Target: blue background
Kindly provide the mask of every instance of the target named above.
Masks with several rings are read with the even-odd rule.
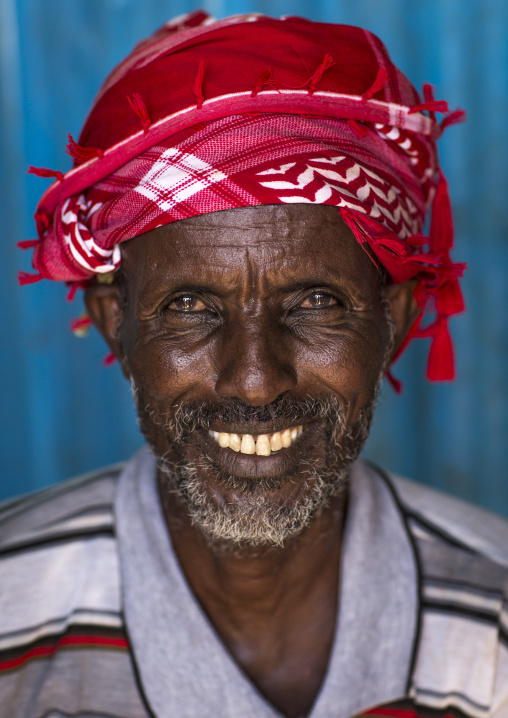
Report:
[[[72,306],[65,301],[65,287],[47,282],[19,288],[14,278],[18,269],[30,270],[30,256],[14,248],[17,241],[35,236],[31,215],[47,182],[24,173],[29,164],[67,170],[71,163],[64,150],[68,131],[76,137],[93,97],[105,75],[142,38],[172,16],[200,7],[218,17],[255,10],[272,14],[302,14],[312,19],[362,25],[375,32],[387,45],[394,60],[418,87],[426,80],[437,86],[437,96],[468,110],[469,123],[448,130],[441,143],[442,164],[450,182],[456,221],[456,260],[465,260],[471,267],[463,283],[469,311],[451,322],[456,343],[458,378],[455,384],[428,385],[423,378],[426,353],[425,342],[411,348],[395,369],[406,386],[401,398],[385,386],[366,453],[384,466],[508,515],[507,460],[508,447],[507,372],[508,347],[507,234],[508,3],[503,0],[330,0],[302,1],[207,0],[200,3],[166,0],[0,0],[0,143],[1,261],[0,305],[2,334],[1,379],[1,497],[32,490],[81,472],[128,457],[141,444],[128,389],[117,367],[100,367],[106,350],[96,333],[79,340],[68,331],[69,321],[83,310],[79,296]]]

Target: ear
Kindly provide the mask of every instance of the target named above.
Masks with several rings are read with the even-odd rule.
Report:
[[[405,283],[388,285],[385,289],[384,293],[385,299],[389,305],[389,310],[395,327],[393,355],[394,356],[402,344],[421,311],[416,302],[414,296],[414,291],[417,283],[415,279]]]
[[[89,286],[85,289],[84,298],[87,311],[92,322],[101,334],[118,361],[126,378],[130,380],[130,374],[122,345],[119,339],[119,334],[118,330],[122,319],[123,301],[122,291],[117,282],[109,285],[96,283]]]

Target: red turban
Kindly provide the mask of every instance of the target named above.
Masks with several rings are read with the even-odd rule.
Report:
[[[36,214],[39,236],[33,258],[40,277],[82,283],[97,275],[114,271],[120,265],[119,243],[164,224],[208,212],[245,206],[287,203],[313,203],[335,205],[361,245],[368,247],[370,256],[386,269],[393,283],[417,279],[416,298],[423,310],[432,303],[436,319],[422,330],[420,317],[409,336],[433,336],[427,375],[436,380],[454,378],[453,355],[447,324],[448,316],[464,309],[458,279],[464,267],[450,261],[453,233],[446,181],[438,166],[435,142],[445,125],[457,120],[459,113],[447,114],[440,126],[435,121],[435,111],[447,112],[446,103],[434,101],[428,86],[423,101],[404,75],[393,65],[381,41],[366,30],[348,26],[317,23],[294,17],[274,19],[261,15],[237,16],[216,22],[200,11],[168,23],[141,44],[108,76],[90,112],[77,144],[70,138],[68,151],[75,159],[75,168],[57,178],[39,201]],[[422,235],[427,210],[433,206],[429,238]],[[35,173],[47,175],[51,172],[32,168]]]

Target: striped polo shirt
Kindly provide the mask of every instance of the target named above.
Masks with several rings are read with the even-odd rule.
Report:
[[[0,717],[14,718],[280,718],[279,714],[258,692],[224,648],[186,582],[170,543],[158,498],[154,457],[144,448],[125,465],[102,470],[0,506]],[[336,634],[327,672],[310,718],[346,718],[363,715],[402,718],[458,716],[508,718],[508,523],[497,516],[357,461],[351,469],[350,494],[344,534]]]

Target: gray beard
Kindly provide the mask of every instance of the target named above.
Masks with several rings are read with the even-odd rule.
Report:
[[[168,490],[175,492],[184,503],[193,525],[198,527],[213,544],[220,544],[224,549],[242,546],[256,547],[265,546],[284,546],[289,539],[300,534],[317,512],[326,506],[332,496],[337,495],[345,483],[347,469],[320,475],[314,466],[308,467],[301,498],[289,505],[283,505],[274,498],[270,487],[262,480],[254,491],[248,486],[241,502],[229,503],[220,502],[203,490],[203,485],[198,476],[198,466],[186,465],[177,477],[172,470],[166,474]],[[226,486],[239,487],[240,482],[235,477],[225,477],[221,479]]]
[[[357,457],[367,438],[378,390],[353,427],[345,431],[343,410],[335,397],[294,402],[294,412],[289,406],[282,415],[292,423],[298,423],[292,417],[325,418],[327,428],[326,453],[304,466],[304,479],[295,500],[290,503],[284,501],[276,492],[286,482],[291,482],[291,475],[273,479],[250,479],[229,475],[217,467],[209,455],[204,454],[199,463],[186,460],[184,451],[189,434],[197,425],[206,427],[210,419],[199,407],[179,406],[171,417],[164,421],[144,402],[133,383],[133,392],[143,433],[148,437],[147,422],[157,425],[171,443],[172,454],[177,457],[176,462],[158,454],[152,444],[164,490],[168,500],[173,494],[184,508],[194,526],[200,530],[209,544],[222,551],[236,550],[240,547],[281,547],[304,530],[315,516],[346,488],[349,466]],[[241,495],[241,500],[227,503],[209,489],[200,477],[201,470],[212,477],[216,484]],[[253,410],[265,417],[281,415],[275,404],[270,407],[259,407]],[[234,420],[237,410],[234,402],[231,410],[225,409],[222,415]]]

